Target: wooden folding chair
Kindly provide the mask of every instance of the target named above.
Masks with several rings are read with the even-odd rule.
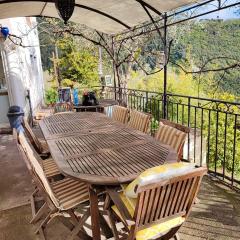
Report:
[[[58,113],[65,112],[69,112],[73,111],[73,107],[71,103],[63,102],[64,103],[59,103],[55,104],[54,108],[54,112],[55,114]]]
[[[107,210],[114,235],[116,239],[140,240],[157,239],[167,240],[172,238],[179,239],[177,231],[186,220],[190,212],[195,199],[198,192],[203,175],[207,172],[206,168],[202,167],[190,170],[190,172],[181,174],[177,176],[169,176],[168,178],[145,185],[135,185],[135,191],[138,198],[129,198],[126,192],[119,192],[114,188],[107,188],[107,197],[105,201],[105,209]],[[125,232],[119,231],[116,227],[117,221],[121,221],[123,224]]]
[[[88,188],[85,183],[68,178],[58,181],[54,182],[50,184],[39,162],[38,156],[35,150],[28,142],[23,133],[19,133],[18,140],[19,138],[21,152],[24,158],[30,163],[32,176],[41,194],[44,199],[46,204],[50,210],[45,219],[41,223],[37,229],[36,233],[42,233],[43,237],[45,238],[44,230],[49,222],[55,217],[59,217],[60,220],[71,230],[71,234],[66,239],[73,240],[75,236],[85,239],[90,239],[88,235],[84,231],[82,227],[85,222],[89,216],[89,207],[85,212],[81,218],[75,214],[74,210],[78,207],[83,203],[89,201],[88,192]]]
[[[155,135],[155,139],[156,139],[162,143],[165,144],[169,145],[178,152],[178,160],[180,161],[182,158],[183,152],[183,148],[187,135],[190,131],[190,128],[184,126],[170,121],[165,119],[160,119],[160,123],[159,128]]]
[[[135,110],[131,110],[130,115],[130,119],[128,123],[128,126],[137,130],[141,131],[145,133],[147,133],[149,129],[150,119],[151,121],[151,115],[149,114],[140,112]]]
[[[48,155],[49,153],[49,149],[47,143],[44,139],[40,139],[35,135],[26,118],[24,118],[23,125],[25,131],[27,135],[35,149],[39,154]]]
[[[52,158],[48,158],[44,160],[43,161],[39,154],[38,159],[39,163],[43,169],[44,172],[49,181],[53,182],[58,180],[62,180],[64,177],[59,170]],[[42,201],[42,198],[39,199],[39,190],[35,183],[35,189],[33,193],[31,194],[30,199],[31,206],[32,210],[32,219],[29,223],[34,223],[38,221],[44,213],[47,207],[45,203],[37,210],[36,203],[37,202]],[[32,168],[31,164],[25,156],[24,158],[24,151],[22,147],[19,143],[18,135],[17,131],[13,128],[13,134],[19,151],[23,157],[25,163],[29,172],[31,176],[32,174]]]
[[[128,114],[129,110],[127,108],[120,106],[116,106],[118,105],[114,106],[113,105],[112,119],[120,122],[124,124],[127,123],[128,119]]]

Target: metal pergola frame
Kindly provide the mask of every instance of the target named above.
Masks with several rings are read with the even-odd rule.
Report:
[[[152,32],[156,31],[159,35],[163,42],[164,54],[165,58],[165,62],[163,70],[164,71],[163,102],[163,117],[166,118],[167,116],[167,79],[168,67],[167,69],[168,61],[168,52],[167,37],[167,33],[168,27],[182,23],[186,21],[192,20],[197,18],[203,16],[229,8],[235,6],[240,5],[240,1],[235,2],[230,4],[225,4],[232,0],[208,0],[194,5],[184,9],[170,14],[166,13],[162,13],[155,9],[153,7],[141,0],[136,0],[141,4],[146,13],[149,17],[150,22],[134,28],[135,29],[128,30],[114,36],[113,37],[113,44],[116,37],[121,38],[121,41],[129,39],[133,39],[142,35]],[[190,11],[195,10],[203,6],[214,3],[214,2],[218,3],[217,6],[212,5],[214,8],[211,10],[205,11],[201,13],[191,16],[180,19],[169,23],[169,19],[180,15]],[[150,10],[158,14],[160,18],[159,20],[154,20],[154,19],[149,10]],[[144,30],[144,28],[154,26],[149,30]],[[138,33],[128,35],[130,32],[133,33],[140,30],[140,32]],[[158,26],[159,23],[162,23],[162,26]],[[163,30],[163,37],[160,31]],[[115,84],[116,86],[116,81]]]

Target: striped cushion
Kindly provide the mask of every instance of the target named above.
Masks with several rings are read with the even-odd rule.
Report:
[[[135,110],[132,110],[130,116],[130,121],[128,122],[128,126],[140,131],[147,133],[148,129],[149,129],[149,125],[151,116],[144,113],[139,112]]]
[[[52,177],[58,175],[60,175],[61,174],[56,164],[52,158],[49,158],[42,161],[42,163],[43,169],[46,176],[46,177],[50,178],[48,177]]]
[[[114,106],[113,108],[112,119],[120,122],[125,124],[127,122],[128,118],[128,109],[124,107],[118,106]]]
[[[180,148],[183,146],[185,139],[187,134],[177,129],[167,125],[160,124],[159,129],[156,134],[155,137],[157,140],[164,144],[170,145],[171,147],[179,153]]]
[[[55,182],[51,184],[51,186],[55,195],[59,202],[59,208],[62,210],[67,210],[72,208],[75,207],[81,203],[89,200],[88,189],[87,184],[70,178],[65,178],[64,180],[58,181]]]

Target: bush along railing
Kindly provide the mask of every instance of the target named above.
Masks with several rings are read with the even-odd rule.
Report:
[[[191,129],[184,147],[184,152],[183,157],[184,159],[195,163],[200,166],[206,165],[211,173],[220,178],[232,186],[240,189],[240,103],[230,102],[218,100],[179,95],[175,94],[167,94],[167,100],[165,104],[163,101],[163,93],[154,92],[132,89],[121,88],[105,87],[103,93],[104,98],[112,99],[116,98],[120,104],[124,105],[130,108],[145,112],[151,113],[153,117],[151,124],[151,132],[152,136],[158,128],[159,123],[159,119],[163,118],[163,110],[166,109],[167,115],[167,119],[180,124],[190,127]]]

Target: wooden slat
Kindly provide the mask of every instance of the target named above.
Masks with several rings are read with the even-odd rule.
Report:
[[[145,190],[144,203],[141,213],[140,224],[143,225],[145,224],[145,220],[148,208],[147,210],[147,208],[150,195],[150,190],[147,190],[146,192]]]
[[[164,217],[170,216],[169,215],[169,209],[170,209],[172,205],[173,197],[174,197],[177,183],[173,183],[170,187],[171,187],[171,194],[170,194],[167,206],[165,210]]]
[[[150,217],[152,210],[152,208],[153,202],[156,196],[156,189],[151,189],[150,191],[150,195],[148,203],[147,208],[146,214],[144,222],[145,224],[148,223],[149,223]]]
[[[181,188],[182,182],[177,182],[177,185],[175,193],[173,198],[172,205],[169,211],[168,215],[170,216],[174,214],[174,210],[178,199],[179,197]]]
[[[159,209],[160,211],[160,206],[157,208],[159,202],[160,196],[161,198],[162,189],[164,188],[156,188],[155,191],[156,191],[155,194],[154,203],[153,201],[152,208],[154,209]],[[152,211],[151,214],[150,218],[150,222],[154,221],[154,218],[157,213],[157,210],[156,211]]]
[[[188,204],[189,204],[189,200],[192,195],[192,191],[196,188],[195,184],[197,180],[195,176],[192,181],[191,186],[187,195],[186,199],[184,199],[184,205],[182,209],[182,211],[185,211]]]
[[[162,204],[162,208],[160,213],[160,217],[158,218],[163,218],[163,217],[165,213],[166,208],[168,204],[169,198],[171,192],[171,188],[170,184],[168,185],[167,186],[167,187],[164,198]]]
[[[184,191],[181,201],[180,207],[178,211],[182,211],[184,205],[187,197],[188,195],[188,193],[192,185],[192,183],[193,179],[188,179],[186,187],[184,190]]]

